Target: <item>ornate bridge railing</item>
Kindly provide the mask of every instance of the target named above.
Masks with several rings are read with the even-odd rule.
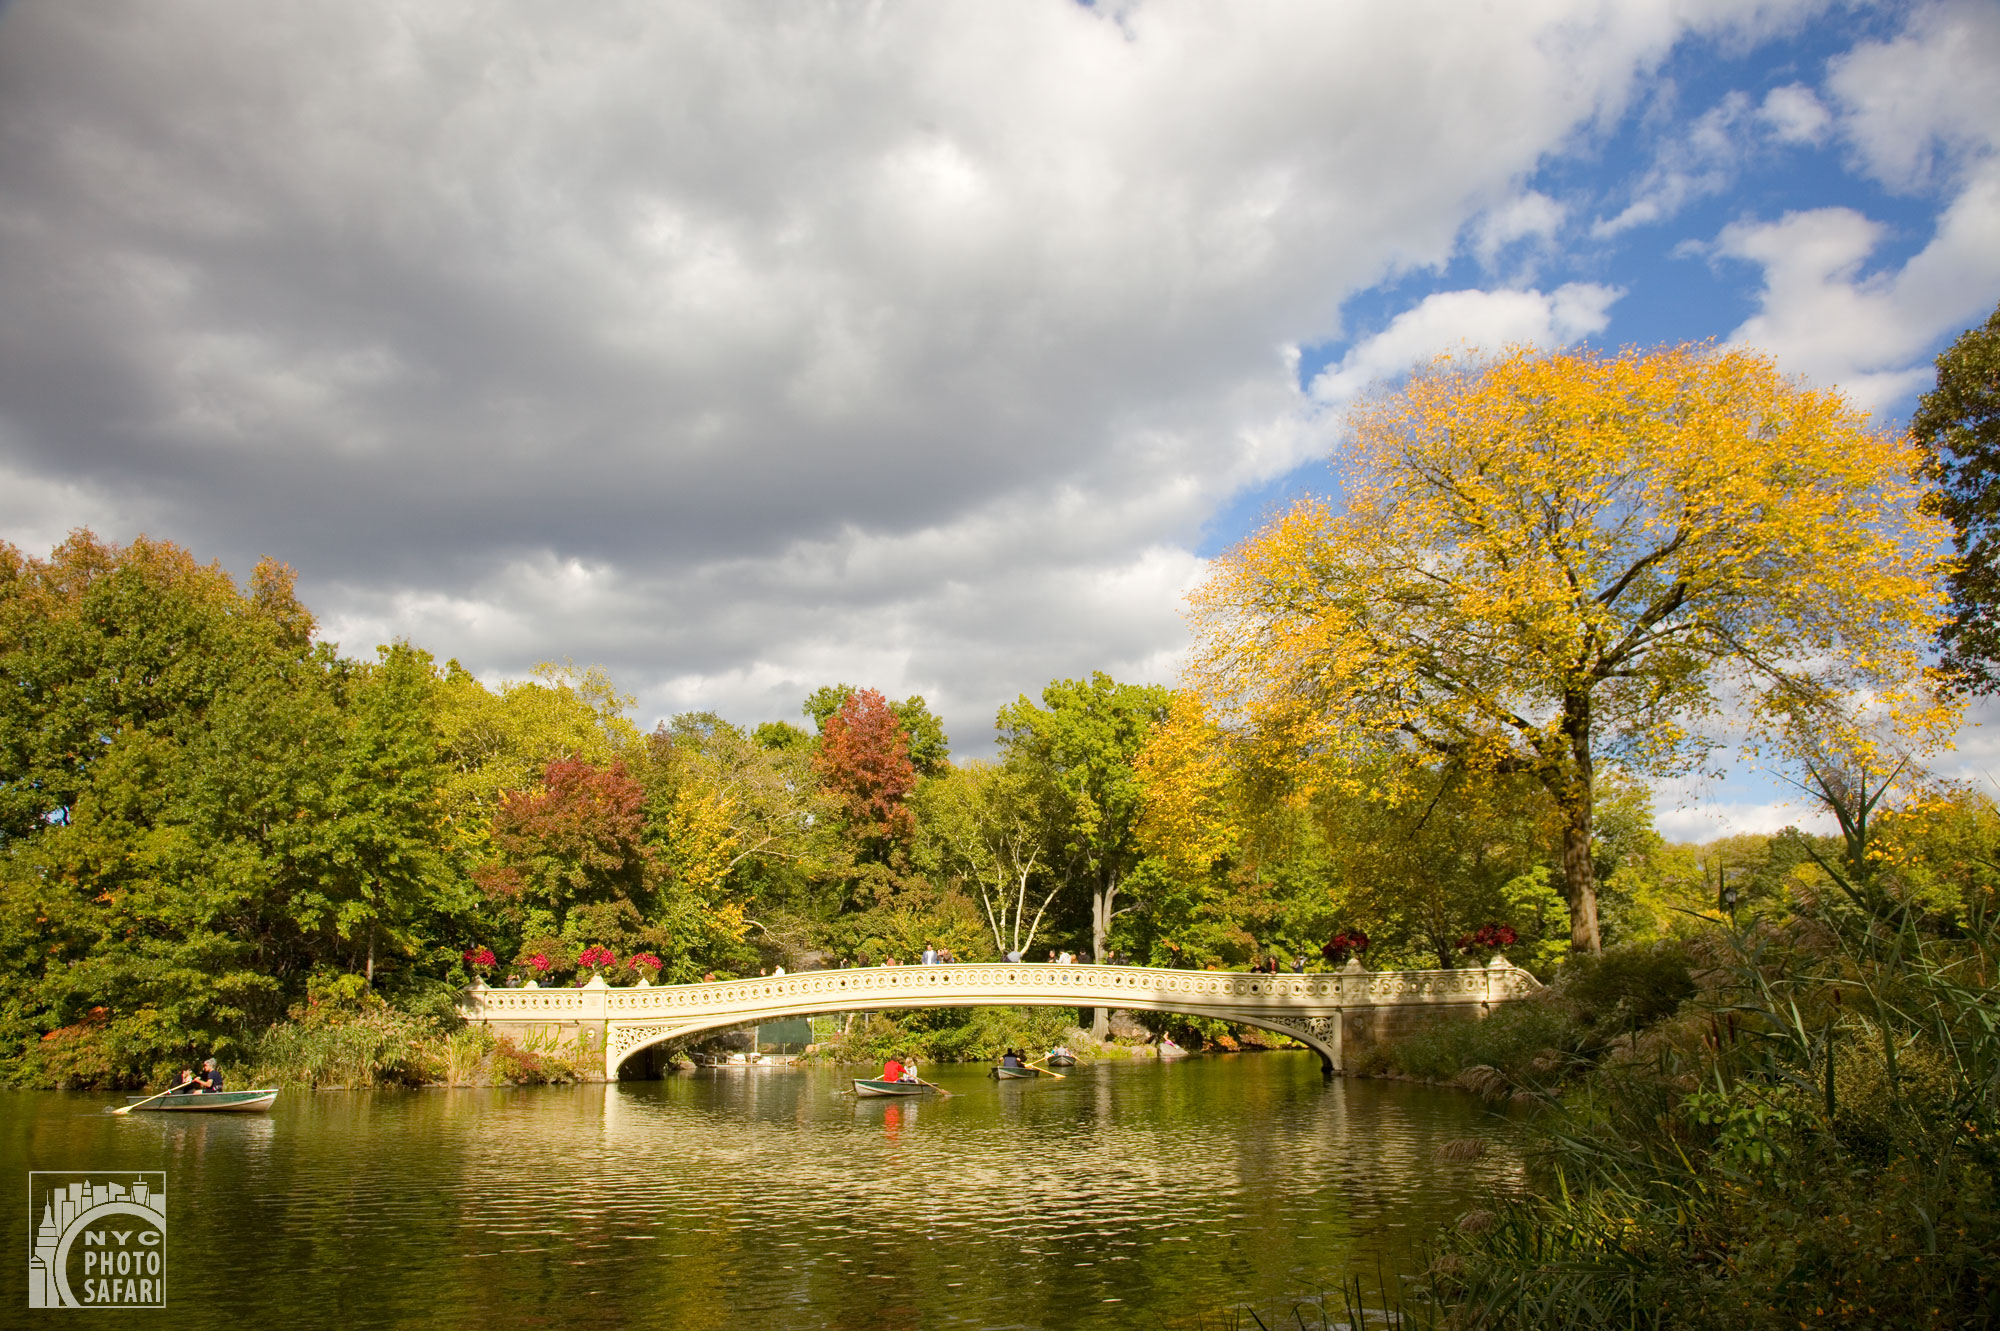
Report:
[[[1319,974],[1255,974],[1072,964],[983,963],[831,970],[689,985],[610,987],[600,976],[577,988],[491,988],[475,982],[461,1006],[466,1018],[512,1034],[552,1030],[602,1046],[606,1076],[615,1077],[623,1061],[655,1043],[707,1031],[798,1016],[853,1011],[992,1005],[1106,1007],[1217,1018],[1292,1036],[1318,1052],[1329,1072],[1341,1068],[1347,1022],[1367,1017],[1369,1031],[1381,1030],[1383,1018],[1459,1011],[1483,1016],[1493,1004],[1525,996],[1540,987],[1532,976],[1496,955],[1486,967],[1456,970],[1366,972],[1353,962],[1342,972]]]

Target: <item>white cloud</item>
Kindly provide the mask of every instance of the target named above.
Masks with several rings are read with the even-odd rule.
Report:
[[[1321,402],[1344,404],[1363,394],[1374,382],[1393,379],[1439,354],[1464,348],[1498,351],[1513,344],[1564,347],[1607,327],[1610,307],[1622,293],[1617,289],[1597,284],[1571,283],[1547,293],[1535,290],[1465,290],[1435,294],[1393,319],[1387,328],[1353,348],[1312,382],[1312,395]]]
[[[1824,140],[1833,118],[1810,88],[1795,83],[1770,90],[1758,110],[1758,118],[1767,125],[1772,136],[1780,142],[1816,145]]]
[[[1482,214],[1474,229],[1472,248],[1482,265],[1490,269],[1503,250],[1521,241],[1530,240],[1545,244],[1555,237],[1567,216],[1567,206],[1538,191],[1529,190]]]
[[[2000,6],[1976,1],[1917,7],[1904,31],[1889,41],[1864,43],[1831,62],[1826,86],[1841,111],[1840,130],[1867,170],[1893,189],[1917,189],[1947,181],[2000,149],[2000,60]]]
[[[1837,832],[1835,819],[1803,798],[1762,802],[1712,800],[1683,805],[1656,806],[1655,828],[1667,841],[1703,843],[1725,836],[1752,835],[1769,836],[1790,827],[1822,835]]]
[[[1733,182],[1744,158],[1746,131],[1752,115],[1749,99],[1742,92],[1731,92],[1686,128],[1677,127],[1661,141],[1654,163],[1634,188],[1632,201],[1614,217],[1597,221],[1590,230],[1593,239],[1611,239],[1627,230],[1668,220],[1695,199],[1721,193]]]
[[[1985,313],[2000,293],[2000,170],[1988,168],[1945,211],[1929,244],[1899,269],[1867,274],[1862,267],[1886,236],[1886,227],[1849,208],[1828,208],[1787,214],[1778,221],[1734,223],[1718,237],[1716,253],[1761,264],[1765,275],[1757,313],[1733,331],[1729,342],[1770,352],[1789,371],[1842,387],[1861,406],[1881,410],[1930,383],[1929,349]]]
[[[1988,5],[1933,4],[1914,10],[1904,31],[1889,41],[1864,43],[1830,62],[1827,89],[1839,111],[1838,128],[1866,170],[1891,188],[1947,187],[1951,194],[1925,247],[1899,267],[1867,272],[1866,263],[1889,237],[1888,228],[1847,207],[1788,213],[1776,222],[1745,220],[1723,230],[1714,252],[1760,264],[1765,272],[1758,313],[1733,331],[1730,342],[1770,351],[1787,368],[1842,387],[1863,406],[1880,409],[1898,403],[1931,383],[1930,355],[1937,344],[1983,316],[2000,297],[2000,84],[1990,72],[2000,65],[2000,10]]]

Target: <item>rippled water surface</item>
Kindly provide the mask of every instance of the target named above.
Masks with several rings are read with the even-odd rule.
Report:
[[[169,1307],[210,1320],[347,1325],[706,1327],[1155,1327],[1247,1303],[1267,1308],[1356,1274],[1408,1268],[1421,1237],[1517,1174],[1511,1126],[1459,1093],[1392,1084],[1322,1080],[1312,1055],[1287,1053],[1079,1067],[1069,1079],[994,1084],[977,1067],[928,1069],[950,1098],[857,1101],[844,1094],[852,1069],[709,1071],[616,1086],[286,1094],[269,1117],[106,1115],[112,1096],[0,1094],[0,1159],[19,1201],[0,1207],[13,1253],[27,1251],[27,1170],[166,1169],[169,1193]],[[1475,1165],[1440,1163],[1439,1145],[1470,1134],[1493,1146]],[[7,1261],[0,1325],[25,1308],[23,1262]],[[119,1323],[141,1314],[45,1314]]]

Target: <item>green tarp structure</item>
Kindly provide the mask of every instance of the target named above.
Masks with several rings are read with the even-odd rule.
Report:
[[[801,1017],[762,1025],[756,1028],[755,1037],[756,1048],[761,1052],[798,1053],[814,1040],[809,1019]]]

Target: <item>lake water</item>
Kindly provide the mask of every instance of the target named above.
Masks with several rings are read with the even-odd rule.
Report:
[[[1399,1084],[1323,1079],[1311,1053],[1273,1053],[1078,1067],[1067,1080],[994,1083],[976,1066],[925,1069],[952,1096],[858,1101],[844,1093],[855,1069],[714,1070],[610,1086],[284,1094],[270,1116],[105,1114],[121,1097],[0,1092],[0,1175],[17,1201],[0,1207],[12,1253],[28,1250],[27,1170],[165,1170],[168,1190],[168,1313],[82,1313],[97,1323],[167,1324],[175,1312],[211,1323],[563,1328],[591,1320],[613,1328],[1172,1327],[1246,1304],[1269,1313],[1349,1277],[1412,1269],[1423,1236],[1519,1178],[1515,1125],[1462,1093]],[[17,1255],[0,1285],[0,1326],[25,1318],[25,1265]],[[1487,1138],[1490,1152],[1475,1164],[1442,1163],[1438,1147],[1465,1135]]]

